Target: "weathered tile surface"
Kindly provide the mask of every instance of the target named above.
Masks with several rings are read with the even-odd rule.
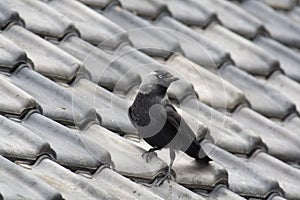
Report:
[[[292,46],[298,48],[300,47],[300,40],[299,36],[300,32],[300,24],[290,20],[290,18],[279,12],[274,10],[266,4],[264,2],[255,0],[247,0],[243,2],[241,6],[246,10],[264,22],[265,27],[272,37],[281,42],[290,46]]]
[[[0,28],[1,30],[5,28],[7,28],[5,27],[11,23],[15,23],[16,22],[22,24],[21,21],[20,17],[19,17],[18,13],[10,9],[9,8],[6,4],[5,2],[0,1]]]
[[[22,199],[52,199],[50,200],[63,199],[60,193],[52,187],[47,184],[43,181],[32,175],[28,173],[28,171],[4,158],[0,155],[0,168],[1,172],[0,187],[0,195],[1,199],[16,199],[16,197]]]
[[[1,155],[13,160],[16,159],[21,159],[28,160],[32,161],[37,159],[37,157],[43,154],[50,154],[50,145],[44,140],[29,130],[25,128],[19,123],[6,118],[0,115],[0,132],[1,136],[0,145],[0,155]]]
[[[22,50],[22,49],[6,38],[4,36],[0,35],[0,47],[1,45],[0,52],[1,55],[0,60],[0,70],[6,72],[10,72],[14,70],[18,65],[23,64],[27,62],[27,57],[25,51]]]
[[[134,47],[144,52],[149,55],[153,56],[164,57],[168,57],[172,52],[176,52],[180,50],[180,48],[175,39],[169,36],[168,32],[163,29],[158,28],[154,27],[151,23],[133,14],[128,11],[117,6],[109,8],[104,11],[104,15],[113,21],[118,24],[127,31],[129,38],[132,43]]]
[[[289,9],[293,8],[293,7],[297,2],[297,0],[262,0],[266,3],[275,9],[289,10]]]
[[[254,41],[255,43],[264,49],[269,52],[280,61],[280,66],[283,71],[290,77],[299,82],[300,78],[300,71],[299,67],[300,57],[300,53],[293,50],[276,41],[266,37],[256,37]]]
[[[246,97],[249,102],[252,109],[266,116],[271,117],[282,119],[291,113],[295,111],[295,106],[291,100],[285,96],[280,93],[280,91],[274,89],[258,81],[257,79],[243,71],[230,65],[223,67],[220,72],[223,78],[239,88],[245,93]]]
[[[201,66],[196,64],[189,60],[184,57],[177,54],[178,55],[174,55],[167,60],[166,65],[170,66],[174,70],[179,74],[180,74],[184,77],[188,77],[187,82],[191,82],[200,101],[204,102],[212,107],[217,108],[224,108],[233,109],[239,104],[244,102],[245,97],[241,90],[240,90],[225,80],[219,75],[219,76],[210,72],[206,69]]]
[[[235,156],[222,149],[211,144],[207,143],[204,148],[210,155],[214,160],[216,162],[223,166],[228,172],[229,188],[233,191],[239,194],[247,197],[266,198],[270,194],[274,192],[280,192],[280,188],[278,182],[274,179],[264,175],[263,170],[251,165],[246,161]]]
[[[43,115],[66,125],[76,126],[78,128],[83,128],[87,124],[91,122],[100,120],[97,116],[95,110],[91,107],[79,97],[72,94],[72,92],[50,80],[36,72],[28,68],[24,67],[19,70],[12,75],[11,79],[13,83],[33,97],[40,106],[41,106]]]
[[[93,170],[97,169],[100,165],[105,164],[112,165],[110,155],[105,149],[98,145],[93,141],[85,136],[78,133],[78,130],[74,129],[70,129],[41,115],[37,113],[33,113],[24,119],[24,126],[49,143],[55,154],[56,161],[60,164],[69,168],[73,170],[80,169]]]
[[[228,61],[229,57],[228,53],[212,42],[208,39],[194,32],[191,28],[168,16],[165,16],[155,21],[155,25],[162,28],[167,28],[172,29],[167,31],[167,33],[173,36],[179,43],[184,55],[198,64],[213,67],[218,67],[226,61]]]
[[[19,117],[22,117],[27,112],[31,109],[35,109],[37,106],[35,101],[34,98],[16,86],[12,83],[11,83],[7,77],[0,75],[0,105],[0,113],[3,115]]]
[[[51,8],[44,3],[40,1],[24,0],[25,1],[11,0],[1,0],[2,3],[7,5],[11,10],[17,11],[24,22],[26,28],[35,33],[44,37],[61,38],[67,33],[73,31],[74,29],[72,22],[66,17],[55,10]]]
[[[278,66],[279,64],[277,60],[270,54],[248,40],[238,35],[219,25],[213,25],[204,30],[204,35],[208,37],[212,41],[216,42],[217,45],[230,53],[231,57],[236,65],[238,67],[252,74],[257,75],[268,76],[270,73],[279,68]]]
[[[116,24],[109,20],[105,17],[99,13],[76,1],[68,0],[54,0],[48,2],[48,5],[58,11],[62,13],[61,14],[65,15],[72,20],[76,27],[79,31],[82,38],[86,40],[95,45],[100,45],[98,44],[110,38],[114,35],[123,32],[124,30]],[[114,40],[109,40],[109,42],[104,42],[103,45],[111,47],[115,47],[126,38],[126,35],[122,35],[119,39],[119,37]]]
[[[267,145],[268,153],[282,160],[287,161],[299,161],[300,141],[297,136],[297,132],[290,131],[284,128],[272,121],[267,118],[262,116],[248,108],[243,108],[238,110],[233,114],[233,118],[244,125],[245,127],[250,129],[254,131],[262,138],[263,142]]]
[[[81,63],[76,59],[52,44],[44,40],[38,36],[18,25],[14,25],[1,33],[15,43],[20,47],[25,50],[26,53],[31,62],[33,68],[38,72],[52,79],[59,81],[66,82],[70,82],[76,75],[77,70],[81,67]]]

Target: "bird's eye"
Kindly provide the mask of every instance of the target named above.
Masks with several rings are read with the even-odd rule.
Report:
[[[163,75],[158,75],[159,78],[163,78]]]

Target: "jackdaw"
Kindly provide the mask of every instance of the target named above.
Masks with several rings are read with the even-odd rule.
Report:
[[[179,80],[170,73],[164,70],[156,70],[147,75],[140,86],[139,91],[132,105],[129,107],[128,114],[132,124],[136,127],[141,138],[143,138],[147,143],[153,147],[147,153],[147,161],[150,152],[164,148],[170,148],[170,162],[167,174],[161,181],[160,184],[166,179],[171,177],[171,170],[175,157],[175,150],[179,150],[184,152],[191,157],[195,158],[197,160],[208,162],[211,160],[201,149],[201,147],[195,136],[194,132],[192,130],[182,117],[178,114],[176,110],[168,99],[166,94],[168,88],[172,82]]]

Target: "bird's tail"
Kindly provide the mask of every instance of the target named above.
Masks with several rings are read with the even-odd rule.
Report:
[[[205,153],[201,148],[200,144],[195,140],[196,141],[193,141],[191,145],[189,147],[185,152],[187,154],[191,157],[196,158],[194,159],[199,160],[207,162],[211,161],[212,159],[205,154]]]

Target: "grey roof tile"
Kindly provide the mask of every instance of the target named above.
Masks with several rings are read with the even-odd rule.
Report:
[[[116,40],[109,39],[114,35],[115,35],[125,31],[122,28],[105,17],[103,15],[76,1],[70,0],[53,0],[47,2],[49,6],[57,10],[72,20],[76,27],[79,31],[82,38],[88,41],[93,44],[97,45],[100,43],[103,45],[110,47],[115,47],[120,43],[127,40],[127,35],[123,34],[119,37],[113,38]],[[110,41],[102,43],[104,41],[108,39]]]
[[[254,41],[254,43],[255,43],[264,49],[269,52],[280,61],[280,66],[283,71],[290,77],[297,81],[300,81],[300,70],[299,66],[300,58],[300,54],[297,52],[289,48],[278,42],[266,37],[256,37]]]
[[[130,105],[127,101],[123,99],[101,87],[100,87],[86,79],[78,79],[71,90],[76,95],[82,98],[87,103],[92,107],[94,107],[101,118],[101,125],[107,128],[119,132],[126,133],[130,133],[137,134],[136,128],[132,124],[129,119],[128,114],[128,109]]]
[[[16,117],[21,117],[27,112],[32,109],[35,109],[37,106],[35,101],[32,96],[31,96],[10,82],[8,78],[2,75],[0,75],[0,92],[1,90],[0,97],[0,113],[3,115],[10,116],[12,115]]]
[[[90,199],[94,200],[98,199],[113,200],[118,200],[113,195],[106,191],[96,183],[95,179],[90,179],[74,173],[58,164],[45,157],[41,157],[31,168],[28,172],[33,175],[44,181],[52,187],[59,191],[64,199]]]
[[[270,6],[274,8],[274,9],[289,10],[295,6],[296,3],[297,5],[297,0],[262,0]]]
[[[166,6],[164,2],[160,0],[120,0],[120,3],[123,8],[131,11],[135,13],[137,13],[137,15],[141,15],[146,17],[153,18],[157,17],[163,10],[166,10]]]
[[[202,4],[207,7],[210,7],[216,10],[217,16],[221,23],[223,25],[229,29],[237,33],[242,35],[247,38],[252,38],[256,36],[263,28],[263,23],[258,19],[252,15],[246,12],[239,6],[234,3],[229,1],[219,0],[203,0],[205,1],[201,1],[201,5]],[[194,0],[193,0],[198,2],[200,5],[200,1]]]
[[[115,1],[113,0],[78,0],[84,4],[94,8],[102,9],[109,5],[111,3]]]
[[[145,150],[132,143],[127,140],[104,128],[98,125],[93,125],[89,127],[89,128],[82,132],[82,134],[91,139],[98,144],[102,146],[110,152],[114,166],[115,170],[122,175],[127,176],[133,179],[140,180],[147,182],[152,182],[155,177],[164,171],[164,169],[167,165],[162,161],[155,156],[151,157],[148,164],[142,156]]]
[[[65,40],[59,43],[59,47],[71,54],[73,56],[82,61],[85,67],[91,75],[91,80],[95,83],[100,85],[110,90],[114,90],[116,85],[118,86],[118,90],[126,94],[133,87],[141,82],[139,75],[135,73],[132,68],[137,66],[135,66],[126,61],[126,59],[120,60],[119,56],[116,56],[109,54],[77,37],[70,37]]]
[[[76,129],[70,129],[56,122],[37,113],[32,113],[23,120],[24,126],[49,143],[51,147],[55,153],[56,161],[60,164],[69,168],[73,170],[81,169],[90,170],[94,170],[103,164],[111,164],[111,158],[109,153],[104,149],[96,143],[84,135],[79,134]]]
[[[300,111],[300,95],[299,97],[300,91],[300,87],[299,82],[297,82],[291,79],[283,74],[279,72],[278,73],[271,74],[273,75],[267,80],[267,85],[268,85],[276,89],[293,101],[296,105],[298,111]]]
[[[275,89],[260,82],[254,77],[239,69],[233,66],[230,65],[222,67],[220,71],[222,77],[241,89],[245,93],[246,97],[249,102],[252,109],[266,116],[271,117],[282,119],[291,113],[295,111],[295,106],[292,101]]]
[[[282,160],[287,161],[299,161],[300,157],[300,142],[299,138],[295,132],[290,131],[270,120],[262,116],[248,108],[243,108],[238,110],[233,114],[233,118],[244,125],[245,127],[254,131],[261,137],[263,141],[267,146],[269,154],[274,156]]]
[[[300,199],[299,189],[300,187],[300,170],[295,168],[265,153],[261,152],[254,155],[250,158],[250,163],[253,164],[258,167],[263,171],[265,175],[270,177],[271,178],[275,178],[284,192],[284,197],[288,199]]]
[[[152,56],[163,57],[168,57],[174,52],[180,51],[180,48],[175,39],[169,36],[169,34],[163,29],[158,28],[154,27],[151,23],[137,16],[132,13],[117,6],[112,6],[104,11],[104,15],[110,19],[124,28],[128,32],[129,38],[131,42],[135,48],[144,52]]]
[[[300,32],[300,24],[293,21],[288,17],[285,15],[274,10],[270,7],[261,1],[253,0],[247,0],[242,3],[241,6],[264,22],[265,27],[270,34],[272,38],[273,38],[283,43],[293,47],[300,48],[300,40],[299,36]],[[285,34],[288,32],[290,34]]]
[[[216,14],[213,8],[211,7],[205,6],[205,4],[201,3],[203,2],[199,3],[197,1],[189,0],[185,1],[175,0],[165,0],[165,2],[172,17],[185,24],[190,25],[195,25],[203,27],[207,26],[211,22],[216,19]]]
[[[11,23],[17,22],[18,23],[22,24],[21,21],[20,17],[19,17],[18,13],[10,9],[9,10],[8,4],[7,6],[5,2],[0,1],[0,28],[1,30],[5,28]]]
[[[272,57],[272,55],[258,46],[254,44],[250,41],[242,37],[219,25],[213,25],[204,30],[204,35],[206,36],[211,40],[215,42],[218,46],[226,51],[230,52],[230,55],[236,65],[240,68],[252,74],[257,75],[268,76],[270,73],[279,68],[278,60]]]
[[[298,22],[300,22],[300,6],[295,6],[294,8],[287,13],[287,15],[293,19]]]
[[[299,116],[295,115],[293,116],[291,116],[286,119],[283,124],[283,126],[287,128],[293,132],[298,132],[298,131],[300,127],[300,120]]]
[[[99,120],[96,115],[95,110],[86,103],[80,98],[69,91],[65,88],[53,82],[45,77],[34,71],[26,67],[21,69],[14,73],[11,77],[12,82],[32,96],[41,107],[44,115],[54,120],[67,125],[75,126],[79,128],[83,128],[87,124]]]
[[[0,164],[1,162],[0,168],[1,172],[0,191],[0,199],[16,199],[16,197],[23,199],[44,199],[55,200],[62,199],[62,196],[53,188],[42,181],[36,177],[30,174],[26,170],[4,158],[0,155]]]
[[[22,50],[22,49],[6,38],[4,36],[0,35],[0,47],[1,45],[0,52],[1,55],[0,60],[0,69],[1,71],[10,72],[14,70],[18,65],[23,64],[27,62],[27,57],[25,51]]]
[[[196,118],[203,123],[209,128],[209,133],[206,138],[218,146],[227,150],[234,153],[243,154],[249,154],[255,150],[264,146],[260,137],[251,131],[247,130],[236,121],[229,117],[219,112],[200,102],[194,98],[187,98],[185,101],[180,103],[180,107],[184,110],[192,114]]]
[[[226,187],[221,185],[216,187],[215,187],[213,191],[209,194],[210,199],[217,200],[244,200],[246,199],[242,197],[226,188]]]
[[[70,82],[76,76],[76,72],[78,71],[82,64],[82,63],[70,55],[43,39],[29,31],[18,25],[14,25],[5,30],[2,34],[11,40],[19,46],[25,50],[29,58],[33,63],[33,68],[40,73],[55,80],[65,82]]]
[[[98,185],[115,196],[119,199],[134,199],[153,200],[162,200],[157,194],[153,193],[146,188],[138,184],[137,184],[130,180],[111,170],[107,168],[103,168],[105,169],[99,170],[92,176],[94,177],[97,182]],[[121,188],[117,191],[116,188]]]
[[[287,200],[284,198],[279,196],[275,196],[270,199],[272,200]]]
[[[188,77],[187,81],[192,83],[199,99],[201,101],[215,108],[226,108],[233,109],[239,104],[245,102],[245,97],[241,90],[240,90],[225,80],[220,76],[217,75],[210,72],[206,69],[202,67],[182,56],[178,54],[175,54],[169,58],[165,64],[169,66],[184,77]]]
[[[25,27],[36,34],[41,35],[47,37],[61,38],[67,33],[74,30],[72,22],[66,17],[55,10],[51,8],[42,2],[39,1],[29,0],[20,1],[16,0],[0,0],[4,3],[12,10],[17,11],[22,19],[23,19],[25,23]]]
[[[277,181],[265,175],[263,170],[252,165],[249,165],[249,162],[246,161],[231,154],[224,150],[209,143],[204,144],[205,151],[212,157],[212,159],[216,162],[223,166],[228,172],[228,176],[229,186],[230,190],[243,196],[248,197],[265,198],[272,193],[279,193],[280,189],[279,185]]]
[[[164,182],[161,186],[157,187],[156,186],[149,188],[149,190],[158,195],[164,199],[168,199],[185,200],[206,200],[206,198],[202,197],[187,189],[173,181],[169,181],[171,182]]]
[[[13,160],[18,159],[30,161],[36,160],[39,155],[46,154],[50,154],[50,145],[44,140],[27,129],[20,125],[20,123],[10,120],[0,115],[0,125],[1,123],[0,130],[1,135],[0,148],[0,155],[7,157]]]
[[[155,21],[155,25],[163,28],[167,28],[172,29],[167,31],[168,34],[173,36],[180,45],[184,55],[198,64],[208,66],[217,67],[219,66],[229,59],[229,54],[208,39],[199,34],[195,33],[192,29],[176,20],[168,16],[163,16]]]

